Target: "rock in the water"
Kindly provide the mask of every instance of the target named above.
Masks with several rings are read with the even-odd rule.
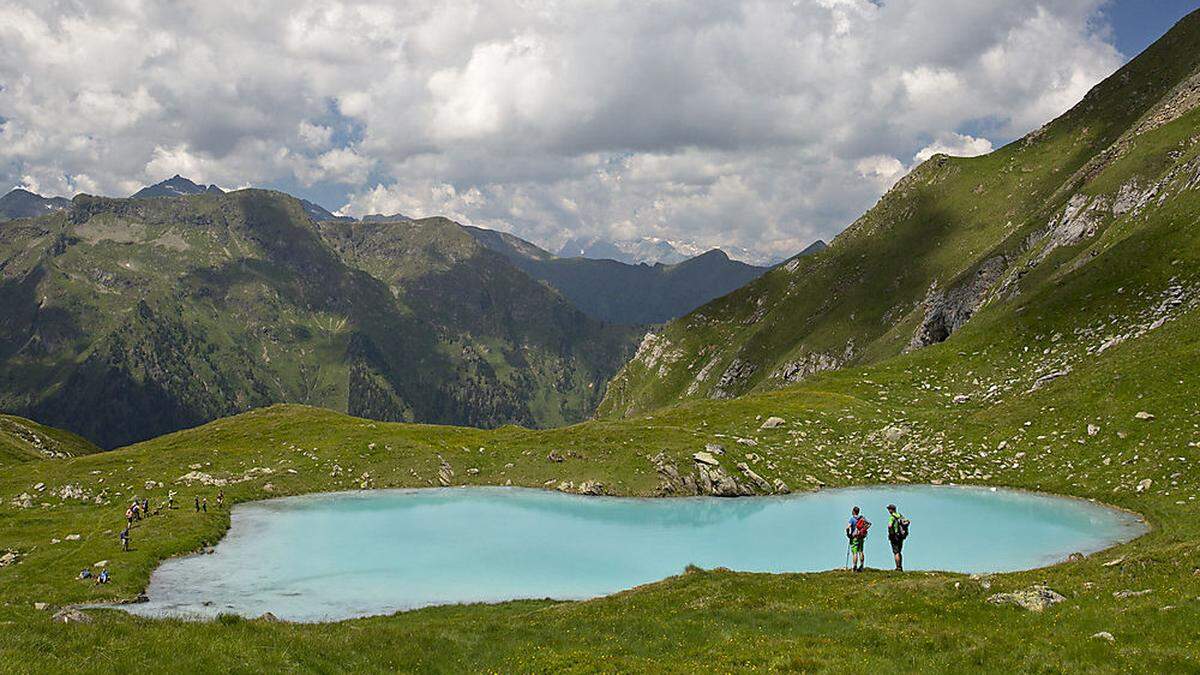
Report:
[[[760,428],[763,429],[776,429],[786,424],[785,420],[779,417],[772,416],[763,422]]]
[[[93,618],[75,608],[64,608],[53,615],[52,620],[57,623],[91,623]]]
[[[1053,605],[1064,601],[1065,597],[1049,588],[1041,585],[1022,590],[1006,593],[998,593],[991,596],[987,599],[988,603],[996,605],[1012,604],[1033,612],[1040,612]]]

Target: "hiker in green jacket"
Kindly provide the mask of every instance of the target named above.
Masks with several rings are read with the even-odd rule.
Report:
[[[902,550],[904,542],[908,535],[910,521],[897,511],[897,507],[893,504],[888,504],[887,509],[889,514],[888,529],[888,536],[894,556],[896,571],[903,571],[902,556]]]

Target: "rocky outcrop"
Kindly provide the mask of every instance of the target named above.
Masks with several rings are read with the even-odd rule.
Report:
[[[909,344],[911,350],[942,342],[968,322],[971,318],[986,301],[991,288],[1000,278],[1006,268],[1007,258],[1003,256],[996,256],[985,261],[967,280],[944,292],[932,287],[924,300],[925,316]]]
[[[735,397],[742,386],[754,373],[758,369],[755,364],[735,358],[721,376],[710,393],[710,399],[727,399]]]
[[[702,495],[728,497],[751,496],[758,494],[786,494],[791,491],[782,480],[776,478],[773,483],[758,474],[745,462],[740,462],[735,465],[740,476],[729,473],[721,464],[719,459],[710,452],[703,451],[692,454],[693,470],[682,474],[674,463],[663,452],[651,458],[659,478],[659,485],[656,491],[657,496],[681,496]]]
[[[438,478],[439,484],[444,487],[448,487],[452,485],[452,480],[454,476],[454,472],[451,465],[443,458],[439,454],[440,467],[439,465]]]
[[[996,593],[988,598],[987,603],[995,605],[1015,605],[1033,612],[1041,612],[1053,605],[1064,601],[1065,597],[1046,586],[1039,585],[1023,590],[1006,593]]]
[[[854,358],[856,352],[855,343],[852,338],[846,344],[841,353],[824,353],[810,352],[800,358],[785,363],[773,373],[773,377],[789,383],[798,383],[806,380],[819,373],[839,369],[843,367]]]
[[[65,608],[55,613],[52,617],[52,621],[56,623],[92,623],[92,617],[75,608]]]

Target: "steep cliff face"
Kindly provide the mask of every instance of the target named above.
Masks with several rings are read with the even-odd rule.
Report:
[[[611,416],[630,415],[689,398],[723,398],[779,387],[843,366],[871,362],[945,341],[983,312],[1016,312],[1019,298],[1082,266],[1113,240],[1168,214],[1194,191],[1200,76],[1200,16],[1192,15],[1134,61],[1095,88],[1073,110],[1022,139],[986,156],[968,159],[934,156],[898,183],[876,205],[816,256],[792,259],[760,279],[667,325],[653,341],[655,350],[641,350],[611,383],[600,414]]]

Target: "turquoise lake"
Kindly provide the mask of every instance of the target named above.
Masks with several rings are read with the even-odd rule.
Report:
[[[170,559],[154,572],[147,593],[151,601],[122,608],[148,616],[211,617],[224,612],[253,617],[268,611],[288,621],[323,621],[382,614],[436,604],[501,601],[524,598],[582,599],[607,594],[677,574],[688,564],[753,572],[797,572],[835,569],[845,565],[847,542],[843,532],[851,507],[858,504],[874,525],[867,543],[868,567],[892,568],[885,506],[893,501],[914,524],[905,548],[905,569],[983,573],[1029,569],[1060,561],[1073,552],[1091,553],[1142,534],[1146,528],[1137,516],[1080,500],[985,488],[906,486],[831,490],[782,497],[643,499],[585,497],[519,488],[466,488],[374,491],[303,496],[235,506],[230,530],[212,554]]]

